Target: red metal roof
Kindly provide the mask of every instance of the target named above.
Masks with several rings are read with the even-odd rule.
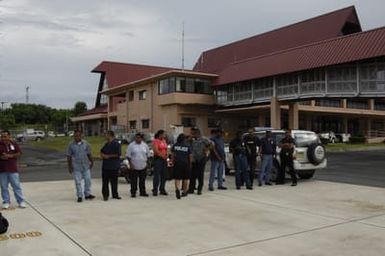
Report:
[[[104,61],[93,69],[92,72],[99,73],[105,73],[109,89],[123,84],[128,83],[146,78],[166,72],[172,70],[176,70],[175,68],[163,67],[143,65],[137,64],[121,63],[117,62]]]
[[[241,81],[271,76],[281,74],[345,63],[377,57],[385,56],[385,27],[372,30],[340,37],[315,43],[270,54],[245,60],[231,65],[220,72],[219,76],[213,85],[221,85]]]
[[[192,70],[211,73],[217,73],[228,65],[234,62],[258,56],[315,42],[340,36],[344,34],[361,31],[360,23],[356,12],[354,6],[346,8],[329,13],[288,26],[242,40],[236,42],[203,52]],[[343,31],[344,26],[348,23],[355,25],[355,31]]]
[[[80,116],[84,116],[96,114],[100,114],[107,113],[107,105],[103,105],[103,106],[96,107],[85,112],[79,115]]]

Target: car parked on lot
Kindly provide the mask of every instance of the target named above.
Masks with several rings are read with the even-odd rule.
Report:
[[[299,177],[303,179],[307,179],[312,178],[316,170],[326,168],[327,166],[326,152],[324,147],[321,143],[320,139],[317,134],[311,131],[301,130],[292,130],[292,136],[295,140],[295,152],[294,167]],[[285,130],[268,129],[272,132],[272,136],[278,145],[280,141],[285,135]],[[280,163],[279,153],[281,149],[277,145],[277,156],[274,162],[272,173],[273,179],[274,180],[276,176]],[[234,169],[233,155],[229,151],[228,147],[226,147],[226,158],[227,164],[229,169]],[[255,131],[256,136],[260,139],[265,136],[266,130]],[[260,163],[260,157],[257,157],[257,162]]]
[[[45,132],[40,130],[28,129],[27,128],[24,132],[16,135],[16,139],[18,142],[31,141],[39,141],[45,138]]]

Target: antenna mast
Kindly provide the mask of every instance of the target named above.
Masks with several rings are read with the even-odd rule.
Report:
[[[182,27],[182,71],[184,71],[184,53],[185,55],[184,50],[184,22],[183,20]]]

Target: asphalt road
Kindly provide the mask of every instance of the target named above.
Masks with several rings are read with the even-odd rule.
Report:
[[[316,172],[314,179],[335,182],[378,187],[385,187],[385,150],[377,150],[373,151],[328,153],[328,168]],[[22,149],[24,154],[20,160],[21,166],[20,170],[22,182],[46,181],[59,180],[68,180],[72,178],[67,169],[65,153],[55,152],[47,150],[32,148],[23,144]],[[92,177],[97,178],[101,177],[101,161],[95,161],[95,165],[92,171]]]

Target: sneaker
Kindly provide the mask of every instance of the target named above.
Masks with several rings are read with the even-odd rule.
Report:
[[[87,196],[85,196],[86,201],[87,200],[91,200],[95,198],[95,196],[91,194]]]
[[[83,199],[80,197],[78,197],[77,201],[78,203],[82,202]]]
[[[222,186],[217,188],[220,190],[227,190],[227,187]]]
[[[24,200],[23,203],[22,201],[19,205],[19,208],[27,208],[27,206]]]
[[[2,208],[5,209],[9,209],[10,205],[9,203],[3,203]]]
[[[176,192],[176,197],[177,199],[181,199],[180,190],[178,189],[174,192]]]

